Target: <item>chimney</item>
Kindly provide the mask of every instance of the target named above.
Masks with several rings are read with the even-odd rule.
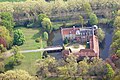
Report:
[[[75,30],[75,26],[73,26],[73,30]]]

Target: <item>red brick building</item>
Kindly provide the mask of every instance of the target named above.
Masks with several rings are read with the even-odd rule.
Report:
[[[65,37],[66,38],[71,41],[84,42],[88,41],[92,35],[93,35],[97,28],[97,26],[95,25],[92,27],[78,28],[77,29],[74,25],[73,28],[61,28],[61,33],[63,41],[64,41]]]
[[[75,55],[80,58],[81,57],[87,57],[85,56],[92,57],[98,57],[99,59],[99,44],[97,36],[94,35],[94,30],[93,29],[89,30],[91,29],[84,29],[85,31],[84,30],[85,34],[84,32],[85,35],[78,35],[80,36],[79,41],[83,40],[82,41],[82,42],[86,42],[89,41],[89,48],[84,49],[80,49],[80,51],[76,53],[72,53]],[[73,29],[73,28],[68,29],[69,28],[63,29],[61,33],[63,37],[63,41],[65,37],[68,37],[64,35],[66,35],[69,34],[70,30],[73,35],[75,34],[75,37],[71,37],[74,38],[78,37],[76,35],[77,32],[75,32],[79,29],[77,28]],[[62,53],[64,58],[71,53],[70,52],[69,50],[68,50],[63,50]],[[92,33],[90,34],[88,34],[86,30],[88,30],[88,31]]]

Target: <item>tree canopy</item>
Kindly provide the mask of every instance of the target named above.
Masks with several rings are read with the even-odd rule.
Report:
[[[1,73],[0,75],[0,79],[3,80],[39,80],[37,78],[32,76],[27,72],[23,70],[10,70],[4,73]]]
[[[64,76],[64,80],[66,78],[70,78],[70,77],[75,79],[77,75],[78,76],[84,76],[88,75],[93,76],[99,76],[97,77],[101,76],[102,78],[105,77],[105,79],[110,78],[112,78],[115,73],[111,66],[103,61],[102,59],[94,58],[93,57],[92,62],[89,62],[89,58],[84,58],[81,62],[80,60],[77,64],[77,57],[76,57],[72,54],[70,54],[65,60],[61,59],[57,61],[56,61],[54,57],[51,57],[49,56],[43,60],[44,59],[40,60],[37,60],[37,64],[39,69],[37,73],[37,74],[40,78],[42,76],[43,79],[52,75],[52,74],[60,76],[62,76],[60,75]]]
[[[114,23],[114,27],[117,29],[120,29],[120,16],[117,16],[115,19]]]
[[[79,19],[80,23],[81,23],[83,29],[84,21],[84,20],[82,16],[80,14]]]
[[[18,45],[19,46],[23,44],[24,44],[25,40],[25,37],[22,31],[23,30],[18,29],[14,31],[14,45]]]
[[[42,22],[42,27],[49,33],[51,33],[52,29],[52,24],[49,18],[44,18]]]
[[[100,28],[98,28],[97,31],[97,35],[99,42],[103,43],[101,42],[104,40],[105,36],[105,32]]]
[[[118,52],[118,51],[120,48],[120,42],[119,44],[120,38],[120,31],[118,30],[114,33],[113,40],[113,41],[111,45],[112,51],[114,53]]]
[[[39,14],[38,17],[39,21],[42,22],[44,18],[48,18],[49,17],[45,14]]]
[[[5,47],[9,48],[12,43],[12,39],[10,35],[8,29],[7,31],[6,27],[2,26],[0,26],[0,34],[1,42],[0,43],[4,45]]]
[[[90,20],[89,21],[90,25],[97,25],[98,23],[98,19],[96,15],[97,14],[91,13],[89,17]]]
[[[6,27],[10,32],[10,34],[12,34],[13,28],[15,24],[14,22],[13,15],[11,13],[7,12],[1,12],[0,15],[0,20],[1,18],[0,25],[1,25]]]

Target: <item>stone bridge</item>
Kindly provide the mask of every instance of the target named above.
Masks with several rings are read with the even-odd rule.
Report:
[[[64,48],[61,46],[52,46],[44,48],[33,50],[29,50],[21,51],[19,52],[24,53],[34,52],[47,51],[53,51],[62,50]]]

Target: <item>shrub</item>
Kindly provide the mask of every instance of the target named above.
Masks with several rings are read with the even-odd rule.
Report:
[[[0,48],[1,53],[7,51],[7,50],[1,43]]]
[[[37,43],[41,42],[40,41],[40,38],[38,38],[34,41]]]
[[[66,37],[64,40],[64,44],[70,43],[69,42],[69,41]]]
[[[27,23],[27,28],[32,28],[34,24],[32,23],[28,24]]]
[[[22,31],[23,30],[18,29],[14,31],[14,45],[18,45],[19,46],[23,44],[24,44],[25,40],[25,37]]]
[[[43,35],[44,40],[47,41],[48,39],[48,33],[46,32],[44,32]]]
[[[98,28],[97,32],[97,36],[99,40],[99,41],[101,44],[104,39],[105,37],[105,32],[100,28]]]

